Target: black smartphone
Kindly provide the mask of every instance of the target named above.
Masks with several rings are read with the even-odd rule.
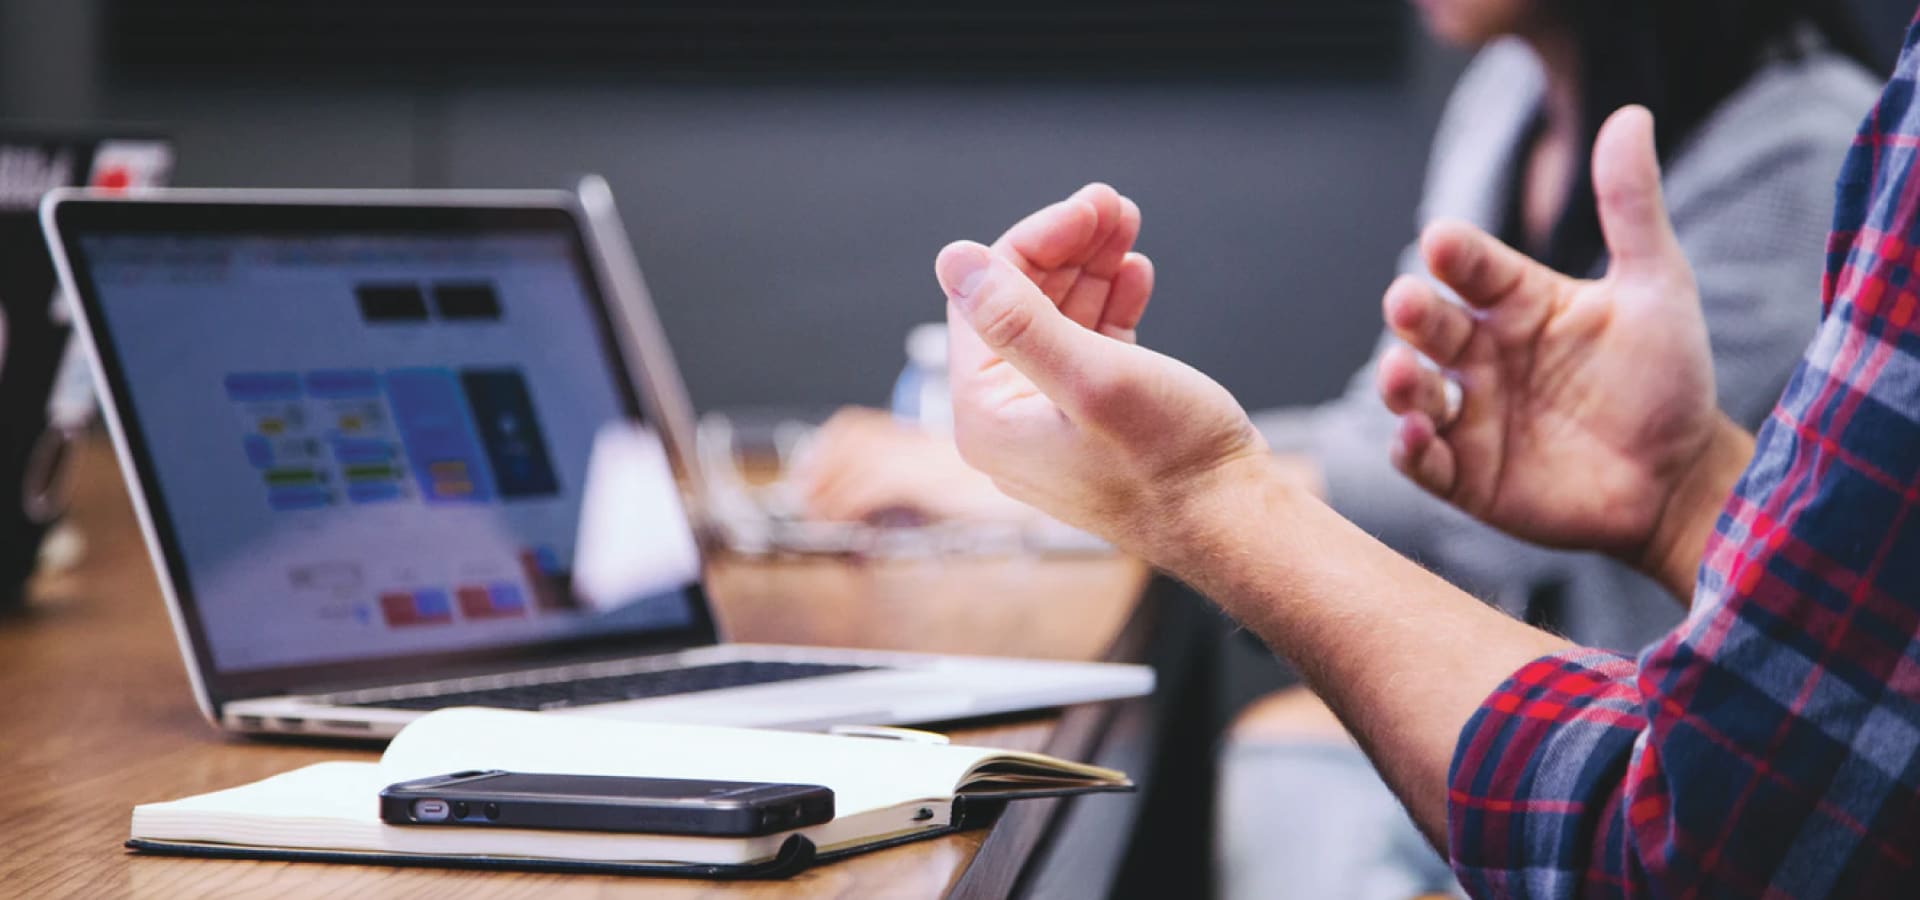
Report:
[[[381,817],[387,824],[553,829],[734,837],[763,835],[826,822],[834,818],[834,795],[828,787],[816,785],[526,773],[493,770],[461,772],[393,784],[380,792]]]

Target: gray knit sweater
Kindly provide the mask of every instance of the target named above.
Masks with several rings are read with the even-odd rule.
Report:
[[[1815,328],[1835,173],[1861,118],[1873,102],[1878,86],[1855,64],[1813,46],[1804,54],[1770,64],[1702,124],[1666,165],[1665,193],[1681,244],[1695,268],[1709,326],[1720,405],[1736,420],[1753,427],[1769,412]],[[1516,613],[1536,590],[1555,589],[1564,597],[1568,637],[1588,645],[1635,651],[1678,621],[1683,611],[1657,587],[1623,566],[1596,555],[1545,551],[1500,535],[1426,494],[1391,468],[1387,454],[1396,423],[1378,399],[1370,360],[1340,398],[1315,408],[1268,411],[1254,418],[1277,451],[1308,453],[1324,468],[1332,506],[1364,528],[1463,587]],[[1509,40],[1491,45],[1474,60],[1451,96],[1433,147],[1418,221],[1460,217],[1498,234],[1506,214],[1505,191],[1544,88],[1538,61],[1524,44]],[[1401,259],[1400,271],[1425,273],[1411,248]],[[1384,334],[1373,360],[1393,340]]]

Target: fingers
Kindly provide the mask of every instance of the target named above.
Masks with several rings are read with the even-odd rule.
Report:
[[[1433,420],[1423,412],[1414,412],[1403,417],[1391,453],[1392,462],[1395,467],[1421,487],[1442,498],[1452,497],[1457,481],[1457,463],[1452,448],[1438,433]]]
[[[1651,268],[1650,274],[1665,274],[1674,267],[1687,265],[1665,209],[1652,113],[1640,106],[1627,106],[1615,112],[1602,126],[1593,149],[1593,182],[1600,221],[1614,271],[1628,272]]]
[[[858,521],[866,515],[866,500],[858,495],[867,482],[850,479],[846,480],[836,479],[830,482],[815,482],[808,484],[802,498],[807,517],[819,521]]]
[[[1130,343],[1136,342],[1138,325],[1143,315],[1154,287],[1155,271],[1149,257],[1139,253],[1128,253],[1123,260],[1119,271],[1114,277],[1107,302],[1097,326],[1098,331],[1107,336]]]
[[[952,362],[956,373],[978,372],[997,358],[1007,362],[1063,407],[1106,367],[1108,352],[1120,346],[1068,319],[1012,262],[976,243],[961,241],[944,248],[936,261],[936,274],[950,301],[950,307],[965,328],[952,331]]]
[[[1443,498],[1451,498],[1457,479],[1457,458],[1440,430],[1459,416],[1462,392],[1444,373],[1432,367],[1410,346],[1395,346],[1383,354],[1376,377],[1383,401],[1390,411],[1402,418],[1390,455],[1393,465],[1423,488]]]
[[[1071,196],[1031,214],[1014,225],[993,244],[993,250],[1009,257],[1068,317],[1086,328],[1122,336],[1136,327],[1151,286],[1142,291],[1140,264],[1129,261],[1140,230],[1141,214],[1138,205],[1104,183],[1088,184]]]
[[[891,426],[890,416],[882,411],[852,407],[838,411],[814,433],[812,439],[786,474],[784,479],[798,487],[810,513],[819,518],[838,518],[838,500],[847,486],[860,482],[859,474],[876,441],[876,429]]]
[[[1482,309],[1500,308],[1503,315],[1544,314],[1570,280],[1521,254],[1476,227],[1460,221],[1441,221],[1427,227],[1421,238],[1421,251],[1430,272],[1471,306]]]
[[[1110,231],[1123,219],[1122,199],[1116,190],[1102,183],[1093,183],[1082,188],[1069,197],[1038,210],[1011,226],[993,245],[996,250],[1010,255],[1030,277],[1049,270],[1078,263],[1102,227]],[[1133,219],[1137,233],[1138,215],[1136,207]]]
[[[1063,291],[1046,291],[1069,318],[1089,329],[1097,329],[1111,297],[1113,282],[1123,267],[1127,256],[1138,237],[1140,226],[1140,210],[1133,200],[1116,195],[1117,207],[1103,210],[1102,219],[1076,271],[1070,272],[1072,283]],[[1082,195],[1097,187],[1102,195],[1113,190],[1103,184],[1083,189]]]
[[[870,520],[883,512],[898,510],[925,515],[915,502],[898,490],[898,485],[883,483],[870,478],[846,482],[828,490],[810,494],[807,498],[807,514],[814,520],[826,522],[861,522]]]
[[[1453,366],[1468,346],[1476,323],[1470,312],[1440,296],[1428,283],[1414,276],[1401,276],[1391,284],[1383,297],[1383,317],[1396,335],[1423,355],[1442,366]]]
[[[1457,412],[1457,388],[1451,391],[1447,388],[1450,383],[1445,375],[1429,366],[1412,350],[1404,346],[1397,346],[1390,349],[1382,358],[1377,375],[1378,387],[1386,407],[1397,416],[1420,412],[1437,424],[1449,423]]]

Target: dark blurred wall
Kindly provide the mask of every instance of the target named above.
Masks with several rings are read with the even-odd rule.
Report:
[[[989,239],[1017,216],[1094,178],[1111,181],[1139,201],[1147,217],[1142,246],[1159,264],[1159,287],[1144,339],[1218,377],[1251,407],[1328,397],[1364,355],[1378,326],[1377,300],[1398,251],[1408,239],[1430,130],[1461,59],[1420,42],[1403,78],[1362,84],[1272,81],[1202,84],[817,85],[796,87],[638,86],[609,83],[351,86],[129,84],[103,75],[88,1],[0,0],[0,117],[51,121],[122,121],[156,125],[179,140],[178,184],[206,186],[564,186],[581,171],[601,171],[615,184],[666,323],[700,408],[883,403],[909,326],[941,314],[929,267],[935,250],[952,238]]]

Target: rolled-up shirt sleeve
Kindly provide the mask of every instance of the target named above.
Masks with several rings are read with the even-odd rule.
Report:
[[[1514,675],[1490,696],[1462,733],[1450,773],[1449,830],[1452,863],[1463,885],[1475,896],[1551,897],[1600,896],[1622,892],[1626,881],[1622,807],[1627,804],[1627,777],[1646,725],[1635,663],[1624,655],[1580,649],[1534,661]],[[1651,793],[1641,802],[1660,803]]]

